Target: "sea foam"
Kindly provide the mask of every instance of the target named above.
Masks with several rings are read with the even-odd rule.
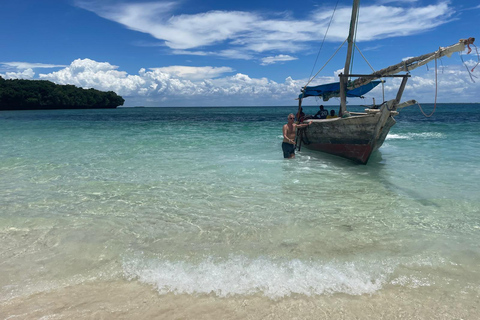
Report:
[[[445,138],[445,134],[436,132],[425,132],[421,133],[413,133],[395,134],[391,134],[391,133],[387,135],[386,140],[401,139],[407,140],[420,139],[438,139]]]
[[[152,285],[162,294],[170,293],[181,294],[214,294],[220,297],[261,294],[272,299],[277,299],[295,294],[308,295],[306,296],[339,293],[343,293],[352,295],[371,294],[381,289],[388,281],[395,268],[395,263],[340,262],[336,261],[329,262],[292,260],[284,261],[261,258],[251,259],[240,256],[231,256],[225,260],[215,260],[211,258],[207,258],[197,263],[182,261],[171,261],[163,259],[147,259],[139,257],[124,260],[123,267],[125,277],[129,280],[135,280]]]

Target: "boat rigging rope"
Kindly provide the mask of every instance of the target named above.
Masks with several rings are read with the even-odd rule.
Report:
[[[321,51],[322,49],[327,35],[331,24],[333,20],[334,15],[338,5],[339,0],[337,0],[337,2],[334,9],[330,20],[325,33],[324,36],[322,43],[317,54],[317,56],[316,58],[309,77],[309,83],[314,79],[312,78],[311,78],[317,62]]]
[[[373,72],[374,74],[376,71],[369,62],[363,54],[355,42],[355,47]],[[385,100],[385,81],[383,80],[381,80],[382,87],[383,99],[383,103]]]
[[[425,117],[431,117],[434,113],[437,105],[438,85],[438,72],[437,59],[437,55],[435,55],[435,95],[434,108],[431,114],[427,115],[423,110],[421,106],[417,101],[417,103],[422,113]],[[467,54],[468,54],[473,50],[470,48],[470,44],[474,46],[477,54],[477,62],[474,67],[470,70],[466,64],[461,53],[460,54],[461,59],[468,72],[472,82],[476,83],[475,82],[473,78],[477,78],[476,76],[472,75],[472,71],[473,73],[475,69],[480,63],[480,55],[478,51],[478,48],[472,43],[468,43],[468,48],[469,50]],[[442,48],[440,48],[439,53],[441,49]]]
[[[344,41],[335,52],[324,65],[307,83],[304,87],[303,89],[305,89],[325,67],[333,58],[343,46],[347,41],[347,39],[344,40]]]
[[[368,65],[374,73],[376,71],[369,62],[360,50],[356,44],[355,42],[355,47],[363,58]]]
[[[435,92],[434,107],[432,112],[428,115],[424,112],[420,104],[420,103],[416,102],[419,107],[421,112],[424,116],[428,118],[432,116],[435,112],[437,104],[438,86],[438,72],[437,59],[437,55],[435,55]]]
[[[472,44],[475,48],[477,55],[477,62],[475,66],[471,69],[471,72],[474,72],[474,70],[480,63],[480,56],[478,50],[478,49],[472,42],[471,46]]]
[[[480,56],[478,50],[478,49],[473,43],[469,43],[468,46],[469,50],[467,54],[471,52],[470,44],[471,46],[472,44],[475,48],[477,55],[477,62],[475,66],[470,70],[466,64],[463,58],[463,56],[461,53],[460,56],[462,61],[473,83],[475,83],[474,78],[473,80],[474,76],[476,79],[477,77],[472,75],[472,72],[474,72],[474,70],[480,63]]]

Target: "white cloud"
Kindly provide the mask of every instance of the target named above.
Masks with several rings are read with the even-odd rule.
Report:
[[[414,7],[410,6],[406,7],[381,5],[363,6],[360,10],[358,22],[357,42],[365,41],[378,40],[394,37],[418,34],[435,28],[450,21],[451,17],[455,11],[449,6],[448,2],[441,2],[434,5],[429,5],[422,7]],[[351,12],[350,8],[343,7],[338,9],[334,19],[330,27],[328,39],[342,41],[346,39],[348,31],[345,27],[350,19]],[[379,26],[379,21],[384,21],[389,23],[382,23]]]
[[[119,71],[119,67],[105,62],[99,62],[89,59],[77,59],[64,69],[46,74],[40,74],[39,78],[61,84],[70,84],[85,88],[93,88],[104,91],[113,91],[127,99],[125,106],[143,105],[148,106],[200,106],[265,105],[296,105],[295,99],[300,92],[300,88],[306,84],[306,80],[288,77],[282,82],[273,81],[267,78],[254,78],[242,73],[231,74],[234,70],[229,67],[211,67],[173,66],[161,68],[140,69],[137,75]],[[464,66],[459,65],[443,67],[438,70],[439,102],[465,102],[478,101],[479,88],[477,83],[472,82]],[[421,102],[432,102],[434,98],[435,81],[434,68],[426,69],[417,69],[408,83],[403,96],[404,100],[415,99]],[[387,100],[395,96],[401,79],[387,79],[385,90]],[[20,78],[29,79],[33,78],[34,73],[30,68],[24,72],[1,76],[8,79]],[[312,85],[337,81],[338,77],[332,76],[317,78]],[[382,92],[379,85],[368,98],[376,96],[378,103]],[[471,68],[477,63],[473,60],[466,60],[467,66]],[[316,104],[315,99],[309,99],[305,104]],[[352,99],[351,104],[362,104],[359,100]],[[337,100],[333,99],[328,103],[337,104]]]
[[[465,61],[466,66],[470,68],[471,69],[475,69],[480,65],[480,61],[468,60],[469,61]]]
[[[340,68],[342,69],[338,69],[334,71],[335,78],[338,79],[339,75],[344,72],[344,68]]]
[[[208,56],[215,56],[223,58],[238,59],[245,60],[249,60],[253,59],[253,55],[252,55],[248,53],[240,51],[242,50],[229,49],[228,50],[206,51],[201,51],[179,50],[173,50],[172,53],[174,54],[181,55],[185,55]]]
[[[255,14],[237,11],[211,11],[204,13],[191,15],[185,14],[173,15],[173,11],[176,7],[176,3],[172,2],[142,3],[118,3],[114,5],[102,5],[96,2],[81,1],[77,1],[77,6],[93,12],[104,18],[120,23],[130,29],[150,34],[155,38],[164,40],[166,45],[173,49],[190,49],[214,44],[231,38],[236,34],[244,32],[247,26],[253,23],[258,19]]]
[[[40,63],[18,62],[0,62],[0,68],[6,72],[4,74],[0,73],[0,76],[5,79],[33,79],[35,75],[33,69],[42,68],[57,68],[66,67],[65,65],[47,64]]]
[[[203,67],[179,66],[168,66],[170,67],[156,68],[150,68],[150,70],[154,70],[168,74],[169,74],[173,77],[192,80],[198,80],[216,78],[225,73],[229,73],[233,72],[233,69],[228,67],[209,67],[211,66]]]
[[[30,68],[17,72],[7,72],[4,74],[0,74],[1,77],[5,79],[25,79],[29,80],[34,78],[35,72]]]
[[[145,86],[145,81],[137,75],[127,75],[127,73],[122,71],[117,71],[118,67],[105,62],[98,62],[88,59],[77,59],[70,64],[70,66],[58,71],[47,74],[39,74],[40,79],[48,80],[60,84],[72,84],[84,88],[95,88],[100,90],[120,92],[126,95],[136,94],[139,87]]]
[[[419,1],[417,0],[382,0],[378,1],[378,3],[384,5],[390,3],[414,3]]]
[[[464,11],[475,10],[480,9],[480,5],[476,5],[478,6],[466,8],[459,11]]]
[[[279,55],[275,56],[272,56],[263,58],[261,63],[262,65],[266,65],[273,64],[278,62],[282,62],[296,60],[297,58],[287,55]]]
[[[359,25],[357,33],[357,41],[367,41],[399,36],[404,36],[421,33],[432,29],[449,21],[454,11],[446,2],[434,5],[430,5],[423,7],[414,7],[404,8],[388,6],[371,6],[360,12],[359,21]],[[378,21],[389,21],[379,27]]]
[[[139,105],[159,106],[178,105],[215,105],[222,104],[227,105],[258,104],[262,101],[269,100],[279,102],[286,98],[292,102],[300,87],[302,81],[287,79],[283,84],[264,78],[252,78],[247,75],[239,73],[230,76],[225,75],[234,71],[231,67],[209,67],[173,66],[161,68],[140,69],[137,75],[130,75],[121,71],[117,71],[118,67],[105,62],[98,62],[88,59],[77,59],[69,66],[61,70],[47,74],[39,74],[40,79],[48,80],[60,84],[71,84],[84,88],[93,88],[105,91],[113,91],[127,99],[126,106]]]
[[[297,19],[290,16],[277,17],[265,14],[239,11],[211,11],[192,14],[175,14],[178,7],[176,2],[117,3],[110,5],[94,1],[76,1],[77,6],[93,12],[106,19],[119,23],[132,30],[149,34],[156,39],[160,40],[176,54],[206,55],[219,50],[204,50],[204,48],[219,45],[226,46],[222,53],[226,57],[242,59],[254,58],[262,53],[275,54],[295,53],[306,49],[310,42],[321,40],[331,17],[332,8],[322,7],[303,19]],[[407,1],[407,7],[401,7],[403,1],[398,1],[396,5],[378,5],[362,6],[360,13],[357,41],[375,40],[421,33],[448,22],[455,11],[449,6],[449,2],[445,1],[432,5],[413,7],[411,1]],[[338,7],[326,41],[343,41],[347,36],[351,10],[349,6]],[[379,21],[389,21],[384,23],[379,28]]]
[[[472,81],[464,66],[456,65],[457,66],[439,67],[437,71],[437,84],[435,81],[435,68],[423,69],[417,69],[413,72],[412,76],[408,81],[404,93],[402,97],[402,101],[413,99],[425,103],[432,103],[435,99],[435,88],[438,88],[438,95],[437,102],[441,103],[446,102],[478,102],[479,88],[478,83]],[[388,98],[394,98],[401,82],[401,78],[386,78],[385,93]],[[381,85],[375,88],[378,97],[381,97]],[[470,66],[475,63],[471,60],[465,63]]]
[[[14,68],[20,70],[30,69],[39,68],[53,68],[66,67],[66,65],[47,64],[39,63],[18,62],[0,62],[0,65],[7,67]]]

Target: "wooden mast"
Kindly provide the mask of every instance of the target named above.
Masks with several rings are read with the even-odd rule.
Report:
[[[354,45],[353,41],[355,34],[356,25],[356,21],[358,16],[359,2],[361,0],[354,0],[352,10],[351,20],[349,32],[348,39],[347,38],[348,44],[347,55],[344,69],[344,73],[339,75],[340,79],[340,100],[341,98],[339,115],[342,116],[346,109],[346,98],[347,84],[350,71],[350,63]]]

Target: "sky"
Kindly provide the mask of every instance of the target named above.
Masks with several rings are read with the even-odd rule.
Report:
[[[346,45],[341,46],[348,34],[352,0],[259,1],[247,0],[168,0],[141,1],[125,0],[0,0],[0,76],[6,79],[48,80],[58,84],[71,84],[81,87],[115,92],[125,99],[125,106],[167,107],[178,106],[294,106],[301,89],[319,71],[311,85],[335,82],[345,63]],[[368,73],[456,43],[461,39],[479,36],[480,6],[477,1],[387,0],[361,1],[352,73]],[[480,102],[480,67],[474,69],[479,61],[477,47],[471,46],[472,52],[467,55],[467,50],[428,64],[412,71],[402,100],[414,99],[424,103],[441,102]],[[367,104],[395,97],[400,79],[387,79],[386,83],[367,94],[363,100],[356,98],[349,99],[349,104]],[[338,98],[332,98],[327,103],[309,97],[304,105],[338,105]]]

